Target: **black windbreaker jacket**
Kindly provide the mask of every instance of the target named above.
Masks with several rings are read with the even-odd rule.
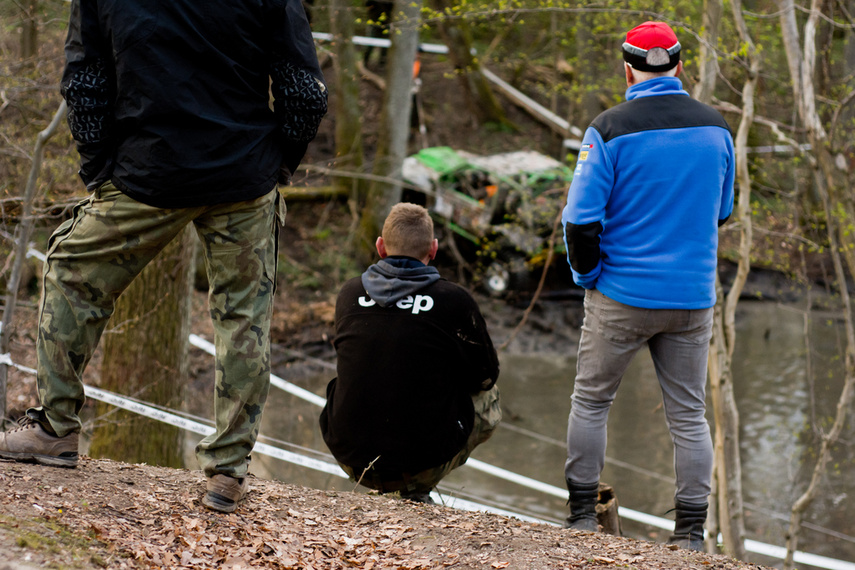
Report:
[[[81,157],[81,177],[90,190],[109,179],[132,198],[155,207],[189,207],[254,199],[274,189],[281,165],[295,171],[327,108],[327,96],[307,18],[300,0],[242,0],[238,2],[218,0],[73,0],[66,44],[67,61],[60,88],[69,105],[68,122]],[[270,106],[269,87],[273,95],[273,110]]]

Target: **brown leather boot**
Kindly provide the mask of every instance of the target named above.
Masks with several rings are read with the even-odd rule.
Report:
[[[230,513],[235,511],[239,502],[244,498],[248,490],[248,481],[246,477],[238,479],[221,474],[217,474],[207,479],[206,493],[203,497],[202,504],[209,508],[221,512]]]
[[[30,416],[26,415],[18,420],[18,426],[6,432],[0,433],[0,457],[17,461],[32,462],[53,466],[75,468],[78,462],[78,433],[72,432],[63,437],[59,437],[47,431],[40,423]]]

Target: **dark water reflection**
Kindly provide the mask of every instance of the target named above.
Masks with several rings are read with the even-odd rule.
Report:
[[[799,309],[771,304],[742,302],[737,320],[738,340],[734,361],[735,390],[741,417],[741,438],[748,538],[783,546],[789,510],[809,479],[817,444],[811,430],[812,421],[828,428],[842,387],[840,324],[829,315],[814,314],[810,330],[813,382],[808,380],[803,315]],[[501,389],[506,420],[491,440],[475,451],[474,458],[563,489],[564,436],[575,367],[574,357],[558,355],[502,355]],[[672,448],[664,419],[659,388],[649,355],[640,353],[627,371],[609,419],[608,461],[601,480],[614,485],[622,506],[665,518],[674,498]],[[855,562],[855,479],[853,468],[855,432],[850,421],[844,432],[845,443],[836,447],[818,497],[804,519],[821,530],[804,529],[799,550]],[[565,499],[522,487],[466,466],[446,478],[443,493],[480,500],[557,523],[565,516]],[[317,425],[318,407],[273,388],[261,431],[279,439],[266,442],[286,449],[289,443],[326,453]],[[257,475],[318,488],[353,490],[353,484],[344,479],[255,454],[253,469]],[[297,376],[288,370],[276,371],[280,376],[320,395],[332,371],[317,369],[316,374]],[[664,541],[666,532],[625,520],[624,531],[626,535]],[[775,566],[776,560],[755,558],[759,562]]]

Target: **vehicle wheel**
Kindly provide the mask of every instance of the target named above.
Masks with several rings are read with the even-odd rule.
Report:
[[[516,253],[501,255],[489,264],[484,273],[482,280],[483,286],[491,296],[501,297],[515,291],[526,290],[530,282],[530,273],[523,255]]]

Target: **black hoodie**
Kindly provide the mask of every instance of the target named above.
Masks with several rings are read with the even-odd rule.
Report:
[[[389,257],[370,267],[361,277],[350,280],[343,287],[337,300],[335,320],[338,377],[330,382],[327,391],[328,402],[321,414],[320,422],[325,441],[338,461],[360,471],[379,456],[373,468],[382,476],[399,480],[401,472],[412,474],[447,462],[462,449],[472,429],[474,416],[471,395],[492,387],[499,375],[498,359],[477,304],[466,289],[440,278],[437,270],[411,258]]]

